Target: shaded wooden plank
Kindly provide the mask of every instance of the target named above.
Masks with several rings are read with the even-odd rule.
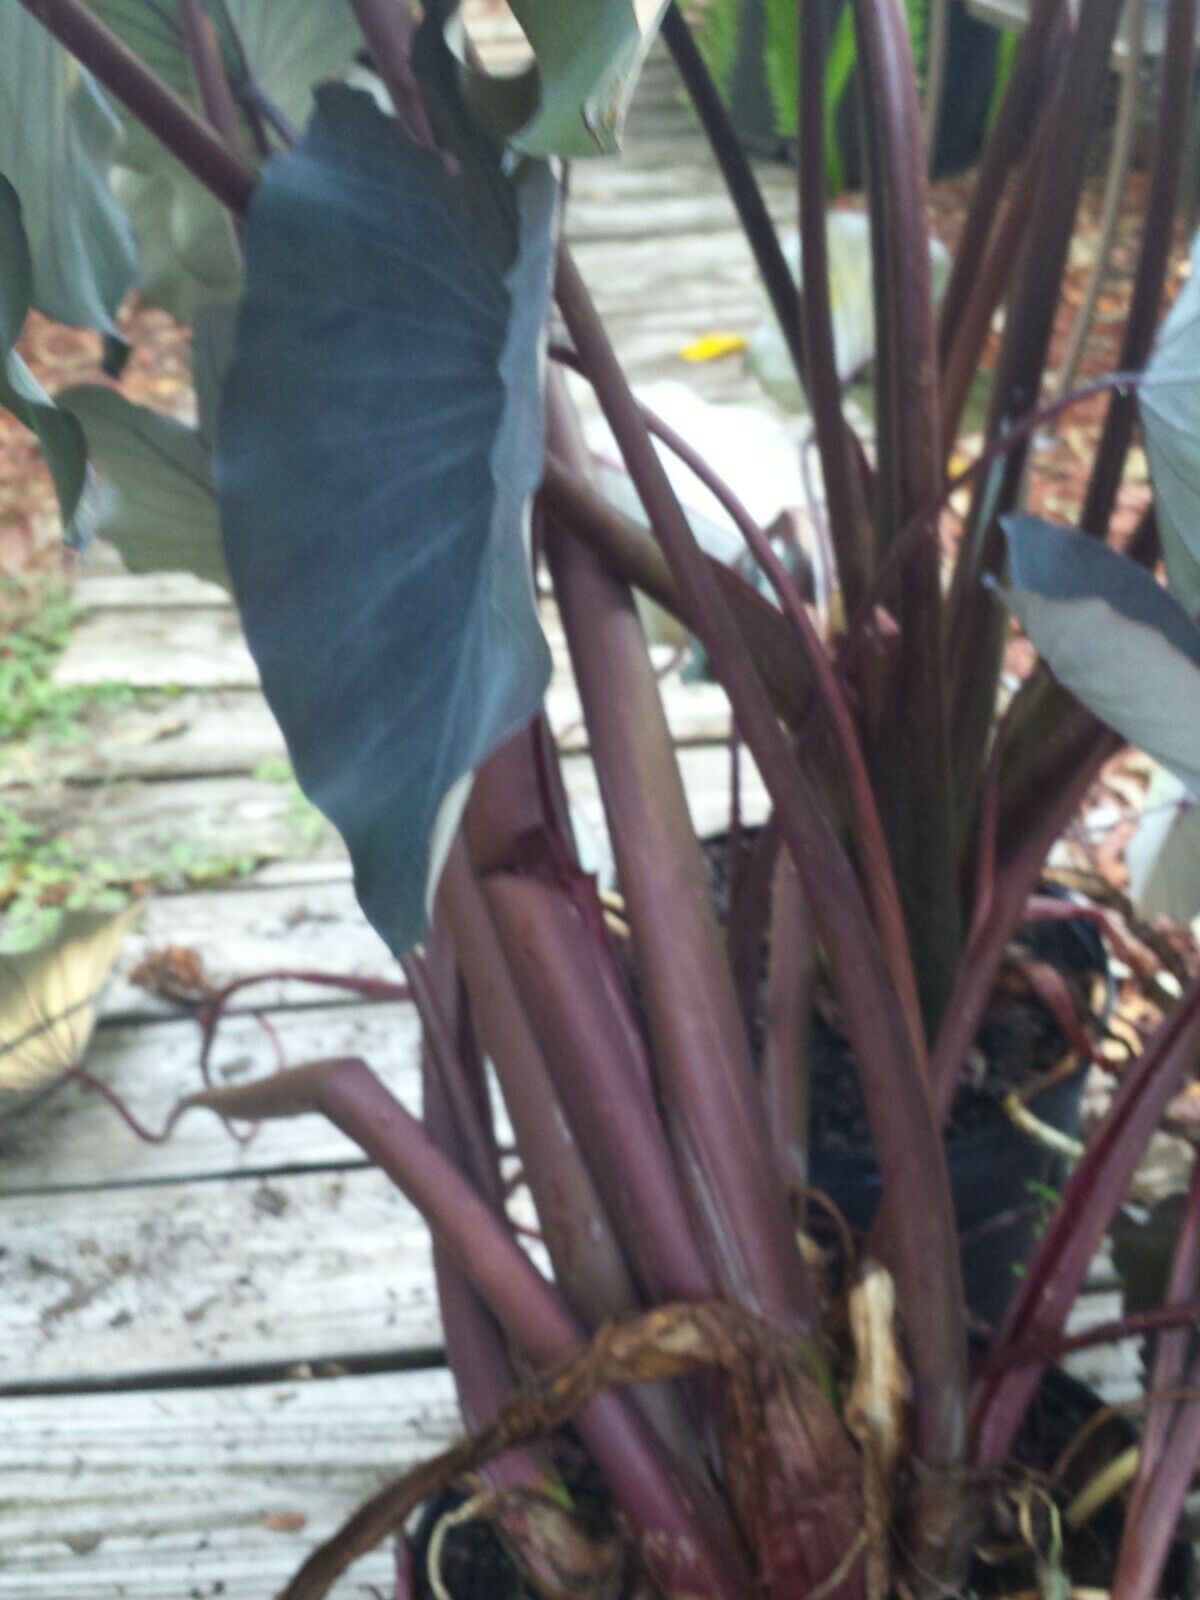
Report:
[[[5,1198],[0,1203],[0,1231],[5,1245],[3,1294],[0,1298],[0,1385],[51,1381],[73,1385],[122,1377],[148,1384],[172,1372],[334,1360],[437,1348],[440,1336],[427,1229],[418,1214],[380,1171],[363,1169],[95,1190],[85,1200],[71,1190]]]
[[[292,1169],[363,1164],[361,1151],[323,1118],[264,1124],[249,1143],[234,1141],[218,1119],[200,1112],[184,1117],[164,1144],[140,1141],[99,1094],[69,1084],[47,1100],[0,1120],[0,1196],[27,1195],[38,1191],[154,1181],[273,1174]],[[329,1005],[265,1014],[287,1065],[342,1055],[362,1056],[411,1111],[420,1112],[419,1027],[413,1006],[402,1003]],[[97,1030],[86,1057],[87,1070],[115,1093],[144,1126],[160,1129],[176,1101],[199,1087],[199,1029],[190,1019],[133,1025],[106,1025]],[[224,1022],[211,1058],[215,1082],[234,1082],[273,1071],[276,1063],[272,1040],[252,1016],[237,1015]],[[81,1195],[76,1204],[85,1211],[91,1201]]]
[[[186,881],[188,873],[212,874],[282,858],[337,857],[343,849],[332,827],[314,831],[315,813],[299,804],[292,786],[249,776],[228,776],[195,781],[121,782],[94,788],[76,785],[53,786],[22,795],[21,812],[33,823],[57,834],[79,859],[113,861],[125,877]],[[729,815],[730,754],[724,746],[699,745],[679,750],[679,762],[695,826],[702,835],[725,828]],[[569,799],[586,829],[604,837],[604,819],[595,770],[587,754],[568,754],[563,761],[563,777]],[[743,758],[745,816],[748,822],[760,821],[766,812],[765,792],[749,757]]]
[[[689,243],[688,257],[694,274],[699,263],[708,264],[702,249],[709,242],[738,248],[748,262],[752,259],[731,203],[715,168],[702,162],[688,166],[676,159],[656,173],[633,164],[621,178],[605,175],[601,185],[573,184],[567,210],[567,232],[580,263],[585,263],[597,245],[620,240],[630,244],[649,242],[659,233],[663,242],[684,251]],[[791,184],[766,190],[767,207],[781,228],[795,230],[795,190]]]
[[[122,571],[93,570],[90,556],[83,566],[73,588],[75,605],[84,610],[131,609],[232,608],[233,602],[227,591],[219,585],[182,572],[164,572],[135,575]]]
[[[175,686],[186,688],[241,688],[257,686],[258,674],[245,644],[235,610],[227,606],[153,610],[106,609],[88,612],[75,628],[67,648],[56,667],[53,680],[60,685],[93,685],[114,681],[144,688]]]
[[[263,860],[342,853],[340,843],[330,827],[317,828],[315,813],[301,803],[290,784],[244,776],[227,776],[195,782],[184,779],[148,784],[128,780],[98,787],[53,784],[20,796],[21,814],[65,842],[78,859],[111,862],[117,876],[130,880],[170,881],[184,887],[190,874],[210,877],[245,869]]]
[[[59,782],[96,784],[131,778],[153,780],[254,774],[265,762],[278,763],[286,754],[281,732],[264,699],[257,690],[223,690],[189,693],[149,705],[138,704],[116,711],[87,742],[16,746],[0,753],[0,787],[19,788]],[[675,742],[685,744],[722,741],[729,736],[729,712],[724,692],[714,683],[684,683],[675,674],[663,683],[664,705]],[[561,673],[548,691],[546,705],[552,728],[560,735],[563,749],[582,750],[588,745],[577,692]]]
[[[269,1600],[319,1541],[384,1481],[436,1453],[460,1435],[461,1424],[448,1372],[437,1370],[306,1382],[0,1401],[0,1594],[8,1600],[176,1600],[223,1595],[228,1600]],[[345,1600],[362,1600],[369,1582],[390,1594],[390,1557],[386,1549],[364,1560],[334,1592]]]
[[[254,688],[189,693],[115,710],[87,742],[16,746],[0,753],[0,782],[7,788],[58,782],[95,784],[130,778],[148,779],[204,777],[254,773],[264,762],[281,760],[286,754],[282,734],[262,695]]]

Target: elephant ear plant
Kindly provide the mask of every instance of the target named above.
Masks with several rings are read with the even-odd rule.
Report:
[[[1197,0],[1169,0],[1157,135],[1128,318],[1079,528],[1052,528],[1020,514],[1020,492],[1076,210],[1101,109],[1120,0],[1035,0],[934,320],[916,82],[901,0],[853,0],[874,278],[876,437],[868,453],[843,413],[829,302],[819,8],[799,5],[801,297],[681,12],[642,0],[512,0],[535,56],[524,74],[491,80],[446,2],[416,17],[395,0],[6,0],[1,19],[5,403],[42,436],[74,538],[99,526],[134,566],[187,565],[229,582],[302,784],[344,834],[364,910],[400,959],[424,1025],[424,1119],[397,1104],[362,1060],[328,1060],[189,1100],[236,1119],[322,1113],[343,1128],[421,1209],[432,1231],[448,1353],[472,1440],[370,1501],[306,1563],[286,1594],[312,1600],[450,1477],[482,1475],[470,1514],[491,1517],[541,1592],[652,1593],[706,1600],[964,1593],[1018,1433],[1097,1248],[1165,1107],[1200,1060],[1200,979],[1183,989],[1079,1159],[1006,1319],[987,1344],[969,1343],[942,1129],[1014,933],[1027,917],[1047,858],[1103,762],[1127,739],[1145,746],[1193,793],[1200,781],[1194,318],[1180,314],[1145,376],[1165,292]],[[730,190],[812,413],[835,573],[824,631],[765,535],[707,465],[635,400],[562,235],[563,158],[612,157],[638,66],[660,27]],[[633,592],[673,612],[700,641],[772,802],[725,935],[718,925]],[[814,985],[832,996],[860,1080],[884,1195],[864,1258],[835,1295],[804,1242],[806,1061]],[[11,350],[28,305],[106,330],[129,281],[191,321],[199,422],[191,429],[94,388],[44,396]],[[1161,1343],[1151,1409],[1111,1587],[1120,1600],[1152,1597],[1200,1448],[1200,1404],[1182,1333]],[[579,687],[617,867],[622,931],[579,861],[542,699],[550,667],[533,600],[535,571],[552,586]],[[700,551],[657,452],[654,435],[686,453],[740,530],[773,589],[770,597]],[[590,383],[645,511],[652,538],[598,493],[560,365]],[[1106,542],[1139,392],[1161,498],[1120,555]],[[965,475],[949,476],[961,408],[999,308],[1005,322],[983,452]],[[543,1248],[531,1255],[510,1218],[490,1092],[501,1094]],[[1195,1320],[1200,1186],[1193,1184],[1162,1327]],[[1012,608],[1046,662],[1004,701],[999,675]],[[603,1485],[600,1533],[561,1448],[568,1423]],[[952,491],[973,497],[949,572],[938,535]],[[754,969],[769,946],[765,1038],[753,1049]],[[546,359],[552,299],[567,333]],[[1154,576],[1161,544],[1174,597]]]

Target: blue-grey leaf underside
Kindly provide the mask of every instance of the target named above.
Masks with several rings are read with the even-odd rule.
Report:
[[[353,858],[359,899],[372,922],[396,951],[423,936],[431,831],[451,786],[535,714],[549,677],[549,654],[537,621],[525,542],[528,507],[542,464],[542,345],[552,268],[557,183],[547,165],[527,162],[506,184],[516,220],[517,252],[507,271],[464,207],[458,187],[437,158],[410,145],[367,95],[338,86],[322,89],[308,132],[295,150],[268,163],[244,226],[247,286],[219,415],[215,473],[228,567],[268,698],[282,726],[301,786],[342,832]]]

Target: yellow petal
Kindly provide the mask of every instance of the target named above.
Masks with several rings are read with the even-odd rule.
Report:
[[[678,353],[683,360],[693,363],[701,363],[716,360],[745,349],[748,341],[743,335],[729,332],[713,332],[699,337],[681,348]]]

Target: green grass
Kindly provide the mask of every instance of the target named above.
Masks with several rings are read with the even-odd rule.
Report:
[[[86,737],[91,716],[97,707],[116,708],[130,703],[138,692],[125,685],[110,683],[93,686],[56,686],[53,671],[68,642],[74,610],[69,588],[57,578],[37,574],[0,577],[0,745],[24,742],[66,742]]]
[[[88,857],[51,824],[33,823],[10,804],[0,801],[0,951],[25,950],[51,935],[61,910],[86,909],[116,909],[151,887],[174,889],[213,887],[247,875],[261,863],[255,856],[209,853],[196,849],[185,840],[175,840],[151,855],[128,860]]]
[[[214,885],[242,876],[259,865],[254,858],[200,852],[185,840],[171,841],[149,858],[130,861],[89,858],[51,819],[34,821],[21,814],[14,792],[0,802],[0,951],[27,949],[49,936],[62,909],[115,909],[150,885],[175,888]],[[117,683],[67,687],[54,684],[53,672],[68,642],[75,611],[68,585],[44,574],[0,577],[0,762],[3,750],[77,742],[95,735],[102,720],[114,711],[157,694]],[[311,825],[308,805],[296,787],[296,827],[306,838]],[[280,779],[293,783],[290,766],[284,763]]]
[[[6,803],[0,802],[0,904],[4,911],[0,947],[9,950],[29,949],[51,934],[61,909],[117,909],[129,899],[121,869],[112,862],[81,859],[66,840],[50,835]]]

